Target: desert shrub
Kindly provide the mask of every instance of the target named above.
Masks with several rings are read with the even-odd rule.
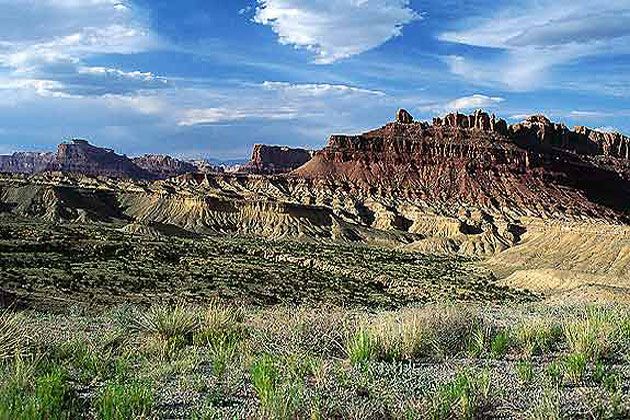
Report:
[[[582,354],[590,360],[597,360],[602,357],[606,358],[611,356],[613,351],[612,338],[615,334],[617,322],[613,313],[603,308],[591,307],[586,309],[585,313],[578,321],[565,323],[564,328],[564,336],[568,347],[571,352]]]
[[[537,319],[538,320],[528,321],[521,324],[516,327],[513,332],[515,346],[520,350],[525,357],[530,357],[544,354],[552,350],[559,340],[561,336],[562,332],[560,325],[549,321]]]
[[[29,339],[27,332],[24,325],[24,320],[22,316],[7,309],[0,309],[0,360],[11,358],[15,356],[16,352],[23,350],[28,345]]]
[[[200,318],[197,330],[194,335],[194,340],[195,344],[212,346],[214,342],[220,342],[229,341],[234,342],[239,341],[245,336],[246,330],[244,323],[244,314],[241,308],[221,305],[213,303],[203,312]]]
[[[174,306],[152,306],[143,311],[137,311],[133,321],[133,327],[142,332],[156,336],[165,341],[171,340],[175,341],[180,340],[187,342],[191,342],[199,324],[197,313],[190,308],[182,304],[178,304]]]
[[[263,310],[247,319],[248,341],[254,352],[261,352],[280,355],[301,354],[310,354],[314,356],[328,358],[339,358],[345,356],[347,349],[345,345],[349,337],[354,335],[356,329],[357,319],[361,316],[354,312],[338,308],[324,307],[319,308],[303,307],[290,307],[286,306]]]
[[[593,377],[594,381],[604,386],[607,391],[613,394],[621,391],[623,380],[621,374],[615,369],[611,367],[600,361],[598,361],[595,366],[593,373]]]
[[[114,382],[107,383],[101,393],[95,400],[95,410],[99,419],[114,419],[119,420],[135,418],[138,419],[150,417],[153,411],[154,397],[152,387],[141,382],[135,381],[128,383]]]
[[[528,414],[526,418],[530,420],[559,420],[563,418],[561,408],[561,397],[559,389],[557,386],[552,385],[544,387],[539,400],[533,405],[533,409]]]
[[[354,337],[355,344],[362,344],[365,349],[369,347],[372,357],[381,360],[412,360],[424,357],[435,357],[439,358],[456,355],[462,352],[469,352],[478,357],[485,349],[485,345],[488,329],[479,315],[475,312],[466,307],[428,306],[428,307],[407,309],[396,313],[385,313],[378,316],[368,325],[360,329],[360,342],[356,342],[357,336]]]
[[[464,370],[459,372],[455,378],[449,382],[441,386],[431,398],[431,418],[436,419],[471,419],[481,417],[489,404],[490,394],[490,380],[488,371],[479,372],[468,370]]]

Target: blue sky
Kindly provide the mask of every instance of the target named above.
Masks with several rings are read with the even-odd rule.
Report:
[[[581,124],[630,132],[630,1],[610,0],[593,8],[592,0],[425,0],[0,0],[0,154],[20,150],[53,150],[61,140],[77,136],[130,155],[154,152],[189,158],[207,157],[230,158],[246,157],[255,142],[321,148],[331,133],[358,133],[390,121],[398,107],[405,107],[421,120],[456,109],[465,112],[479,107],[516,122],[524,115],[541,112],[570,126]]]

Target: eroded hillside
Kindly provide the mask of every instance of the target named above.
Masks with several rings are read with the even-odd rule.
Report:
[[[414,121],[410,114],[400,111],[396,122],[358,136],[332,136],[328,145],[303,166],[285,175],[210,174],[192,173],[162,181],[145,181],[94,177],[58,172],[29,175],[5,175],[0,178],[0,200],[2,212],[18,217],[54,222],[111,224],[126,234],[153,237],[203,235],[250,235],[273,239],[323,240],[349,244],[381,245],[417,253],[481,258],[510,285],[551,293],[569,293],[577,287],[615,287],[615,294],[625,294],[630,256],[626,242],[630,191],[628,151],[629,139],[618,134],[603,133],[580,127],[573,130],[537,115],[510,127],[504,121],[479,111],[469,116],[451,114],[430,123]],[[556,287],[567,275],[574,281],[564,288]],[[549,278],[552,285],[541,286],[541,278]]]

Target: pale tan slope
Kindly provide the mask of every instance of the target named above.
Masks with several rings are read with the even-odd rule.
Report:
[[[553,300],[564,301],[585,300],[589,301],[630,300],[630,228],[623,226],[600,224],[546,224],[539,222],[529,226],[529,232],[524,235],[520,244],[490,258],[484,264],[501,277],[504,285],[538,292]]]

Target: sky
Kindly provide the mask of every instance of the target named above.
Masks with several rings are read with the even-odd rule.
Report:
[[[406,108],[419,120],[457,110],[465,113],[481,107],[515,123],[530,114],[543,113],[570,126],[581,125],[630,133],[630,0],[607,0],[594,6],[590,0],[275,0],[0,0],[0,152],[54,150],[59,142],[78,137],[125,154],[161,153],[183,158],[246,158],[256,143],[322,148],[332,133],[354,134],[378,127],[393,119],[397,108]]]

